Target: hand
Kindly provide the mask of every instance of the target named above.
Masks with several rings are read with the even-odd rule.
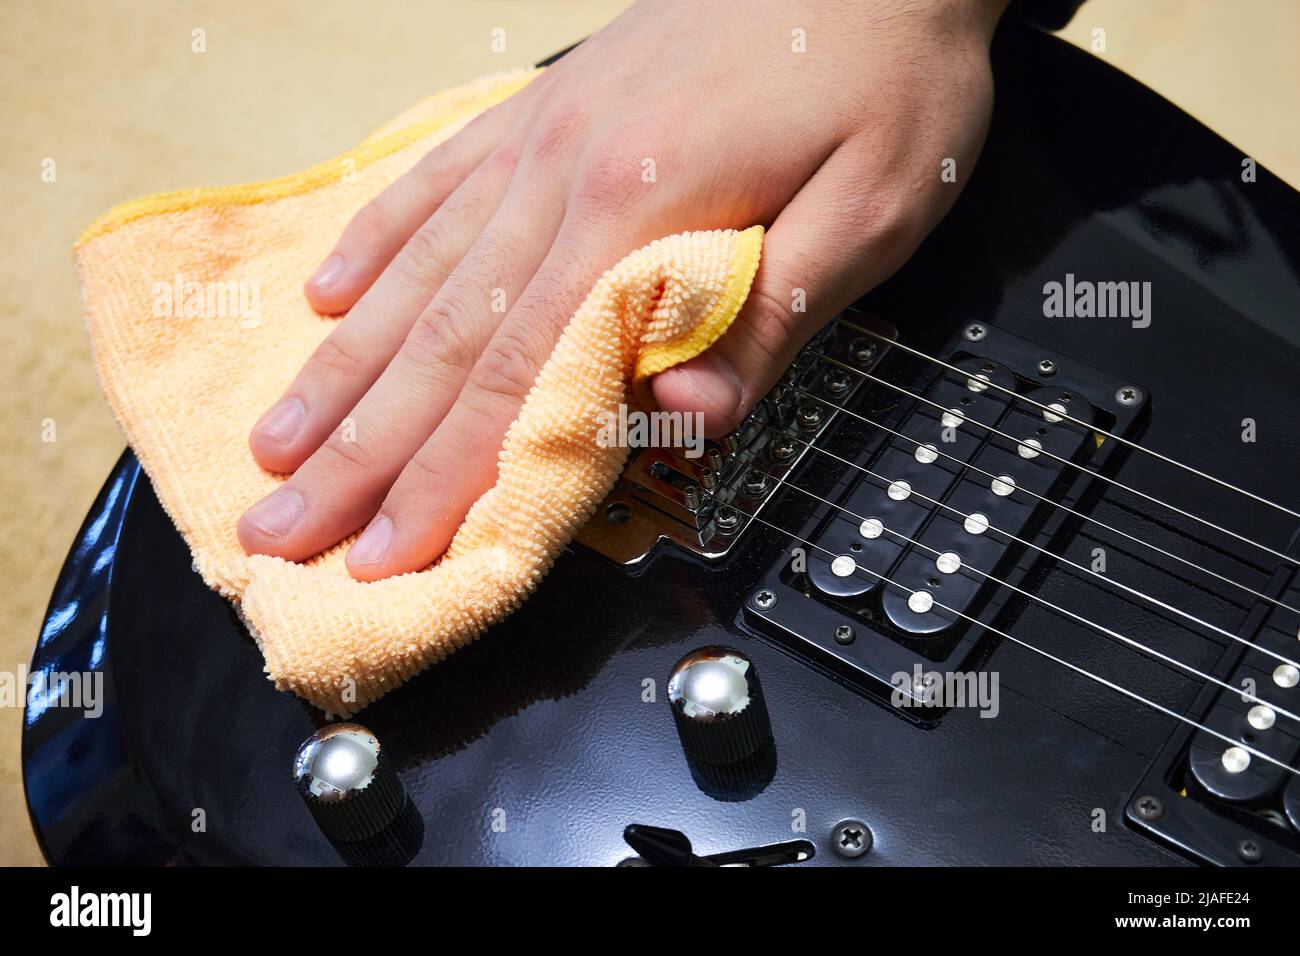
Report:
[[[654,238],[686,230],[770,225],[751,297],[733,326],[707,353],[654,379],[654,398],[668,411],[702,411],[709,435],[725,434],[769,390],[803,344],[838,311],[899,268],[953,202],[981,147],[992,103],[987,44],[1006,0],[750,0],[742,5],[701,0],[640,2],[508,100],[432,151],[355,217],[305,289],[312,306],[325,313],[348,313],[251,433],[251,449],[262,467],[293,476],[244,515],[237,530],[245,550],[303,561],[365,526],[346,556],[352,576],[365,581],[421,569],[441,556],[472,503],[496,481],[496,451],[566,322],[603,271]],[[956,160],[957,185],[941,178],[946,159]]]

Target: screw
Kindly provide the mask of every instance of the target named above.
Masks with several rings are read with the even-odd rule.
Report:
[[[1262,848],[1256,840],[1248,838],[1242,841],[1238,847],[1238,855],[1243,862],[1250,863],[1258,863],[1262,858]]]
[[[729,506],[720,506],[715,513],[715,523],[720,532],[729,532],[735,529],[739,523],[739,513],[733,508]]]
[[[762,589],[754,594],[752,601],[755,607],[760,610],[769,610],[777,604],[777,595],[769,589]]]
[[[1163,816],[1163,804],[1157,797],[1150,795],[1144,795],[1135,801],[1134,808],[1137,815],[1142,821],[1151,822],[1157,820]]]
[[[849,351],[851,357],[855,363],[862,365],[869,363],[875,356],[878,348],[876,343],[864,338],[857,338],[851,343]]]
[[[711,492],[715,490],[717,482],[716,474],[713,468],[706,467],[701,469],[700,474],[700,482],[707,492]]]
[[[964,330],[964,336],[968,341],[975,342],[983,340],[987,334],[987,328],[983,325],[979,323],[973,323]]]
[[[830,840],[833,851],[839,856],[846,859],[855,859],[863,856],[872,848],[873,837],[869,828],[859,820],[846,820],[839,823],[832,831]]]
[[[1115,398],[1118,403],[1125,406],[1133,406],[1139,403],[1142,398],[1142,391],[1135,386],[1127,385],[1117,390],[1115,394]]]
[[[841,395],[848,390],[851,384],[847,372],[838,368],[827,372],[823,379],[823,385],[828,394],[835,396]]]
[[[798,417],[800,426],[806,429],[814,428],[820,424],[822,417],[822,411],[820,407],[811,403],[804,403],[798,410]]]
[[[744,484],[744,490],[747,495],[752,498],[757,498],[763,496],[766,492],[768,488],[768,481],[767,477],[764,473],[757,471],[750,471],[746,476]]]
[[[794,457],[797,451],[797,446],[794,439],[786,437],[781,437],[776,440],[771,447],[770,452],[773,459],[778,462],[784,462],[789,460]]]
[[[1050,359],[1041,359],[1038,364],[1038,370],[1039,374],[1045,377],[1054,375],[1057,370],[1056,363]]]
[[[854,630],[850,625],[842,624],[836,627],[834,633],[834,638],[836,642],[842,645],[847,645],[852,643],[855,638]]]
[[[698,487],[694,486],[689,486],[683,490],[683,503],[688,510],[693,512],[698,510],[700,503],[700,495]]]

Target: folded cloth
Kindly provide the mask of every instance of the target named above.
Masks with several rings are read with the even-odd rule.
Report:
[[[244,553],[234,532],[240,514],[285,479],[260,469],[250,454],[247,434],[338,320],[314,313],[300,287],[355,211],[478,113],[523,87],[536,71],[493,76],[424,101],[344,156],[287,178],[251,185],[163,194],[128,203],[104,214],[78,241],[76,253],[90,338],[103,390],[164,507],[189,546],[204,582],[235,602],[264,656],[269,679],[334,715],[349,716],[463,645],[518,607],[610,489],[628,453],[597,441],[601,426],[632,390],[645,402],[647,378],[704,350],[726,330],[743,304],[758,264],[763,230],[699,232],[663,238],[628,256],[601,277],[566,328],[503,442],[496,484],[472,507],[443,558],[428,569],[372,583],[357,583],[347,572],[343,556],[351,539],[302,564]]]

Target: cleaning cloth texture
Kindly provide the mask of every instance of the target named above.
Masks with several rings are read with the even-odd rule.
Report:
[[[307,303],[300,287],[355,213],[437,144],[532,80],[536,70],[492,77],[434,96],[401,115],[349,154],[289,177],[257,184],[163,194],[128,203],[106,213],[78,239],[76,255],[89,334],[102,386],[160,501],[186,541],[205,583],[233,601],[261,649],[270,679],[332,715],[349,716],[466,643],[519,606],[612,486],[629,452],[597,441],[601,426],[633,394],[647,400],[647,378],[700,353],[724,332],[742,307],[758,265],[763,230],[696,232],[660,239],[621,260],[600,278],[568,324],[503,442],[496,484],[472,507],[443,558],[425,570],[371,583],[352,580],[343,561],[350,538],[304,564],[244,553],[234,531],[241,513],[285,480],[258,467],[248,447],[248,434],[262,412],[275,401],[338,319],[316,314]]]

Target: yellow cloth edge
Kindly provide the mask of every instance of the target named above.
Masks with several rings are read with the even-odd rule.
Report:
[[[764,232],[764,226],[756,225],[743,230],[738,237],[736,253],[732,265],[734,270],[717,305],[709,315],[685,336],[676,340],[646,345],[638,356],[632,384],[633,395],[644,407],[654,407],[653,398],[648,385],[649,378],[699,355],[717,341],[728,329],[737,317],[747,298],[760,261]]]
[[[186,189],[151,194],[116,205],[95,219],[79,236],[74,244],[74,250],[99,236],[137,219],[206,206],[256,204],[303,193],[330,183],[338,178],[340,164],[351,158],[359,169],[395,152],[442,128],[473,117],[509,98],[533,80],[542,71],[536,70],[519,77],[504,76],[480,97],[464,104],[435,119],[418,123],[378,138],[373,134],[351,150],[293,174],[271,179],[227,186]]]

